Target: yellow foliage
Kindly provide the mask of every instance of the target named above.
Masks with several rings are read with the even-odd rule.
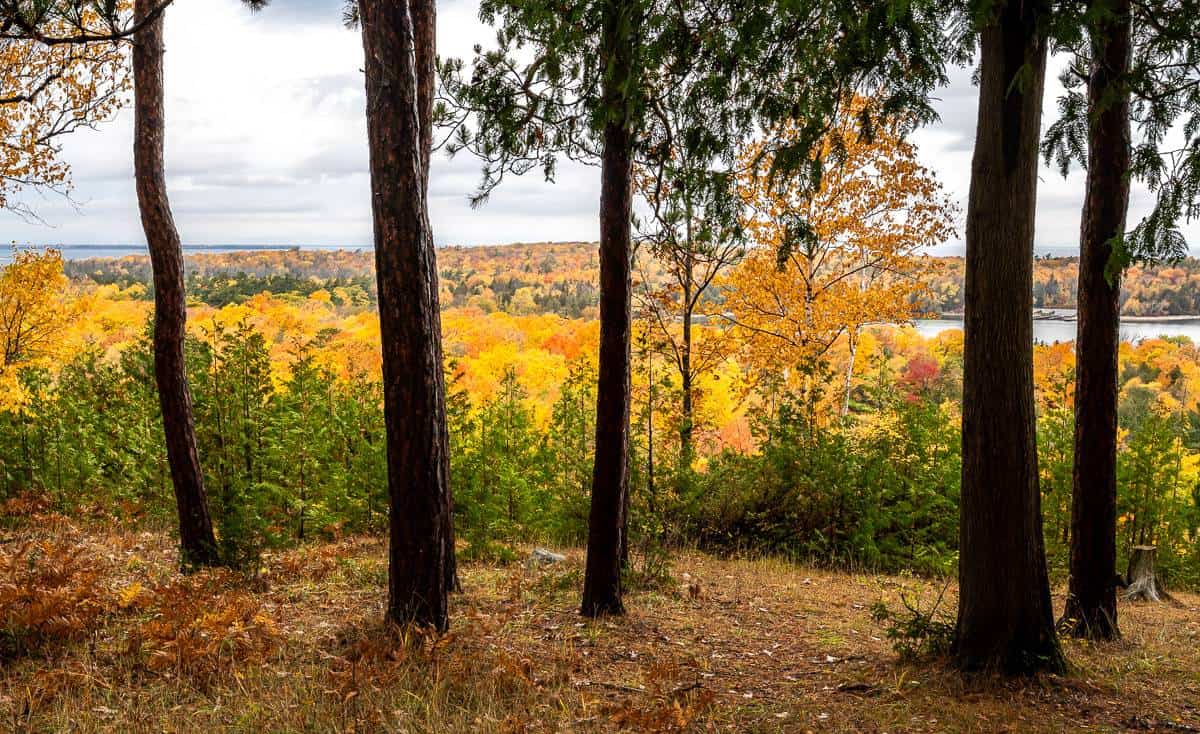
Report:
[[[123,45],[114,43],[65,44],[49,45],[33,41],[5,40],[0,46],[0,157],[0,208],[27,209],[13,199],[13,195],[27,187],[65,191],[69,189],[69,166],[59,158],[60,136],[110,118],[121,105],[123,92],[128,88],[128,67]],[[41,29],[50,35],[70,31],[65,21],[59,28],[52,24]],[[83,17],[83,25],[90,25],[97,15],[89,10]]]
[[[45,363],[63,354],[63,334],[75,310],[67,297],[67,280],[64,274],[61,254],[56,250],[20,250],[13,248],[12,262],[0,272],[0,411],[19,409],[26,400],[17,379],[17,371],[22,367]]]
[[[725,314],[745,344],[744,357],[754,368],[777,371],[799,368],[799,374],[808,374],[841,338],[857,336],[862,326],[873,323],[906,323],[918,315],[916,301],[935,265],[921,250],[952,236],[955,207],[945,196],[933,172],[917,163],[916,149],[895,128],[880,129],[869,141],[858,133],[855,111],[870,103],[860,99],[826,139],[821,155],[831,162],[816,193],[807,192],[792,180],[775,180],[767,176],[746,175],[741,182],[741,193],[750,211],[745,223],[756,247],[725,279]],[[745,151],[744,162],[761,161],[763,169],[772,166],[772,156],[766,143],[758,143]],[[785,138],[796,133],[787,126],[778,132]]]
[[[61,253],[50,248],[44,251],[20,250],[13,248],[13,261],[0,274],[0,365],[19,365],[54,355],[60,343],[60,334],[66,325],[69,314],[65,301],[67,280],[64,274]]]

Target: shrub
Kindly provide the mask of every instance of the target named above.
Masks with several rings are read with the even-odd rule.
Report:
[[[775,416],[762,420],[757,428],[762,443],[757,454],[723,453],[714,459],[706,472],[694,476],[694,492],[682,504],[677,522],[704,547],[728,551],[752,550],[832,564],[872,567],[887,570],[911,569],[928,573],[945,573],[954,562],[957,539],[957,504],[960,460],[958,441],[952,418],[937,405],[904,403],[870,422],[819,428],[809,425],[802,405],[787,401]]]
[[[954,636],[955,628],[954,619],[940,609],[948,586],[948,582],[943,584],[928,608],[922,608],[919,601],[914,601],[902,591],[900,597],[904,610],[892,611],[883,601],[877,601],[871,609],[873,619],[884,626],[885,636],[892,641],[893,647],[904,661],[913,661],[949,655]]]
[[[107,591],[100,582],[100,563],[79,549],[48,542],[26,541],[10,551],[0,546],[0,661],[27,654],[50,642],[81,639],[93,631],[110,605]]]

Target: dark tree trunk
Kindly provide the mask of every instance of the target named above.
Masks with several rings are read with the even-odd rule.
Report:
[[[604,69],[604,106],[609,115],[603,134],[601,203],[600,208],[600,341],[598,367],[596,439],[585,575],[581,614],[591,617],[623,613],[621,575],[627,505],[631,354],[631,222],[633,133],[624,85],[633,72],[633,43],[624,13],[629,12],[625,3],[613,2],[603,30],[601,65]]]
[[[423,189],[427,194],[433,135],[432,117],[435,93],[436,75],[436,0],[410,0],[409,4],[414,36],[418,114],[421,122],[420,139],[421,179]]]
[[[1110,283],[1106,273],[1114,239],[1124,234],[1130,187],[1128,176],[1131,160],[1130,99],[1127,79],[1131,50],[1131,10],[1129,0],[1114,0],[1102,3],[1111,14],[1098,21],[1091,34],[1092,64],[1088,86],[1089,112],[1089,160],[1081,229],[1081,248],[1077,300],[1078,316],[1074,452],[1069,593],[1064,618],[1072,635],[1100,639],[1119,638],[1116,599],[1116,464],[1120,274],[1115,272]]]
[[[1055,632],[1045,560],[1037,469],[1032,366],[1032,256],[1041,111],[1047,48],[1041,4],[1012,1],[998,4],[995,19],[982,31],[979,109],[966,232],[966,286],[960,546],[960,599],[954,647],[955,662],[964,669],[994,669],[1012,673],[1061,668],[1062,659]]]
[[[433,134],[432,122],[436,80],[436,0],[411,0],[411,10],[414,32],[419,115],[422,122],[421,137],[422,187],[427,202],[430,161],[432,152]],[[448,588],[453,591],[461,589],[457,571],[453,517],[453,499],[452,488],[447,484],[446,492],[447,510],[445,514],[446,526],[444,532],[446,547],[445,568]],[[449,445],[447,435],[442,442],[445,447]]]
[[[421,103],[416,39],[432,39],[433,12],[407,0],[359,0],[364,52],[374,234],[382,345],[389,496],[389,594],[387,616],[392,622],[447,629],[448,551],[449,508],[447,443],[440,321],[435,254],[426,205],[426,170],[429,120]]]
[[[139,210],[151,260],[155,293],[154,364],[170,471],[178,509],[182,567],[216,565],[220,561],[209,512],[196,441],[191,398],[185,369],[184,348],[186,328],[186,307],[182,247],[173,219],[166,190],[164,147],[163,19],[161,15],[136,33],[132,56],[134,80],[134,163]],[[135,15],[139,20],[148,16],[155,6],[154,0],[135,0]]]

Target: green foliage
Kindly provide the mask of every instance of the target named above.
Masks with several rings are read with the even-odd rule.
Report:
[[[506,368],[497,394],[483,406],[474,408],[452,374],[448,381],[448,424],[451,442],[451,478],[455,496],[455,517],[460,537],[466,541],[465,557],[505,562],[516,558],[510,544],[538,540],[556,544],[580,544],[585,537],[591,474],[591,454],[594,438],[595,372],[585,361],[573,364],[547,426],[539,428],[515,367]]]
[[[146,501],[171,486],[163,453],[153,449],[161,433],[153,377],[131,379],[129,374],[141,375],[140,364],[129,358],[116,365],[103,359],[98,352],[88,350],[62,368],[56,384],[44,369],[26,369],[20,376],[33,401],[18,413],[0,413],[0,434],[4,447],[4,490],[8,496],[32,489],[48,490],[49,499],[62,510],[77,509],[93,503],[120,514],[140,514]]]
[[[261,276],[238,272],[231,275],[191,275],[187,281],[187,291],[190,298],[217,308],[230,304],[241,303],[260,293],[286,294],[307,297],[320,290],[330,291],[332,300],[336,305],[360,307],[374,305],[376,298],[374,280],[365,274],[344,278],[317,279],[284,273]],[[146,298],[153,298],[153,290],[147,290]]]
[[[1124,425],[1129,434],[1118,456],[1118,548],[1123,558],[1134,545],[1154,545],[1158,547],[1157,559],[1160,578],[1165,585],[1193,588],[1200,583],[1200,568],[1196,564],[1195,541],[1197,530],[1196,487],[1186,485],[1183,479],[1184,450],[1181,439],[1182,429],[1180,418],[1152,405],[1141,411],[1127,415]]]
[[[632,587],[661,589],[670,583],[670,551],[684,544],[716,551],[776,554],[829,565],[948,576],[956,566],[960,450],[955,379],[915,380],[909,367],[898,372],[880,364],[871,383],[857,389],[851,416],[828,425],[813,421],[809,396],[790,394],[778,381],[762,380],[754,453],[728,451],[689,465],[678,460],[678,436],[670,420],[656,419],[651,463],[649,407],[669,384],[638,385],[631,440],[628,583]],[[317,359],[329,334],[292,344],[284,373],[272,374],[263,336],[241,323],[186,343],[199,448],[221,551],[229,563],[254,570],[262,550],[351,533],[382,532],[388,526],[381,384],[365,374],[335,377]],[[64,513],[170,524],[175,510],[160,424],[149,338],[143,337],[114,358],[86,350],[61,367],[56,379],[43,368],[28,368],[20,374],[31,401],[17,412],[0,412],[0,500],[26,493]],[[474,405],[448,364],[448,415],[456,526],[466,557],[504,563],[519,560],[518,544],[581,545],[586,537],[594,439],[595,366],[585,356],[572,363],[549,417],[538,421],[515,364],[505,371],[495,396]],[[1123,558],[1132,544],[1156,544],[1163,582],[1179,589],[1200,587],[1200,490],[1191,481],[1187,447],[1197,433],[1191,413],[1167,410],[1162,401],[1173,395],[1144,386],[1162,376],[1142,365],[1123,374],[1118,465],[1119,548]],[[1044,409],[1038,424],[1047,554],[1052,572],[1064,574],[1069,555],[1072,419],[1069,409]]]
[[[460,59],[445,59],[439,66],[441,97],[434,117],[446,136],[442,142],[451,155],[466,149],[483,162],[482,182],[471,203],[482,204],[505,177],[537,170],[552,181],[559,158],[593,162],[600,157],[604,124],[616,121],[632,134],[634,152],[640,164],[674,189],[712,189],[706,197],[720,230],[737,222],[728,171],[707,170],[719,161],[732,162],[750,129],[776,130],[789,124],[796,133],[771,145],[771,176],[785,175],[816,191],[825,166],[839,163],[840,143],[822,153],[822,144],[843,107],[858,93],[876,97],[880,104],[860,113],[857,128],[869,137],[882,120],[897,120],[906,128],[936,119],[929,93],[946,80],[945,65],[955,51],[943,29],[952,6],[939,0],[772,0],[700,2],[594,0],[566,5],[545,0],[485,0],[480,7],[480,19],[496,28],[496,48],[477,47],[470,68]],[[678,224],[677,215],[660,224]]]
[[[1065,579],[1068,571],[1070,554],[1069,541],[1073,479],[1074,415],[1072,410],[1064,408],[1045,410],[1038,418],[1037,434],[1045,541],[1047,564],[1052,574]]]
[[[1187,241],[1177,227],[1200,214],[1200,81],[1200,49],[1194,41],[1200,31],[1200,15],[1190,2],[1132,3],[1133,49],[1129,74],[1104,92],[1110,101],[1127,92],[1131,101],[1130,119],[1133,135],[1130,177],[1146,184],[1155,195],[1154,206],[1132,230],[1113,242],[1112,256],[1105,273],[1111,283],[1132,262],[1152,263],[1175,262],[1188,255]],[[1099,112],[1088,108],[1087,87],[1093,51],[1089,35],[1102,33],[1116,12],[1108,2],[1063,5],[1059,27],[1074,26],[1074,31],[1057,34],[1057,50],[1072,56],[1059,78],[1065,90],[1058,102],[1059,118],[1048,128],[1042,145],[1047,162],[1054,161],[1065,176],[1073,163],[1086,167],[1089,120]]]
[[[752,549],[823,562],[891,570],[907,568],[929,573],[945,573],[953,566],[957,545],[956,513],[959,481],[959,445],[956,427],[935,405],[898,401],[893,408],[891,430],[860,432],[845,428],[818,428],[810,424],[803,400],[785,400],[775,416],[763,419],[757,428],[762,442],[758,453],[747,455],[728,452],[715,458],[703,475],[698,475],[686,516],[677,519],[702,546],[730,550]]]
[[[537,511],[546,505],[543,450],[524,388],[520,385],[515,368],[510,365],[504,372],[498,394],[482,408],[458,419],[453,426],[451,476],[455,497],[455,515],[463,521],[461,536],[468,541],[467,556],[497,560],[511,560],[512,554],[494,546],[495,540],[513,541],[538,528],[544,518]]]
[[[954,637],[955,629],[954,619],[941,609],[949,582],[945,582],[928,608],[922,608],[919,600],[914,601],[908,594],[901,592],[900,597],[904,610],[893,611],[882,601],[875,602],[870,609],[875,622],[884,626],[884,634],[892,643],[894,649],[903,660],[913,662],[931,658],[938,658],[949,654]]]
[[[1125,388],[1119,410],[1119,424],[1125,434],[1118,446],[1117,497],[1119,557],[1126,558],[1132,545],[1158,545],[1159,574],[1164,582],[1193,589],[1200,581],[1200,566],[1196,566],[1195,539],[1198,526],[1196,488],[1184,480],[1185,438],[1188,434],[1184,416],[1166,411],[1159,405],[1152,389],[1133,386]],[[1046,410],[1038,419],[1038,446],[1047,561],[1051,573],[1064,580],[1069,568],[1074,426],[1073,413],[1067,409]]]
[[[204,341],[188,339],[186,350],[200,452],[210,504],[222,556],[232,566],[255,569],[262,549],[349,531],[378,530],[386,525],[386,488],[383,451],[381,386],[363,375],[340,381],[314,363],[313,344],[296,344],[291,374],[278,386],[273,383],[265,340],[244,322],[231,329],[219,328]],[[149,337],[142,337],[113,361],[87,351],[63,366],[56,382],[42,369],[27,369],[21,376],[34,399],[22,413],[0,413],[0,454],[17,458],[3,463],[3,495],[37,490],[65,512],[84,511],[168,520],[174,516],[174,501],[165,457]]]
[[[549,463],[547,477],[550,500],[556,509],[557,518],[550,528],[550,540],[565,544],[581,544],[586,537],[595,435],[596,369],[588,360],[579,360],[571,365],[567,380],[561,385],[559,398],[554,406],[546,437],[546,456]]]
[[[198,446],[206,474],[205,481],[222,560],[233,567],[256,569],[260,552],[269,541],[267,530],[268,478],[266,462],[266,434],[268,401],[272,390],[269,359],[264,338],[243,321],[230,331],[217,325],[208,342],[193,342],[188,367],[193,392]]]

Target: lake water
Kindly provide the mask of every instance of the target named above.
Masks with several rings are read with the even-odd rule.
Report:
[[[1186,336],[1200,343],[1200,317],[1193,319],[1187,319],[1152,321],[1122,322],[1120,330],[1121,340],[1133,342],[1165,336]],[[1058,342],[1075,341],[1077,325],[1074,321],[1046,320],[1034,320],[1034,341],[1047,344]],[[916,321],[915,326],[918,332],[927,337],[952,329],[963,329],[962,319],[928,319]]]

